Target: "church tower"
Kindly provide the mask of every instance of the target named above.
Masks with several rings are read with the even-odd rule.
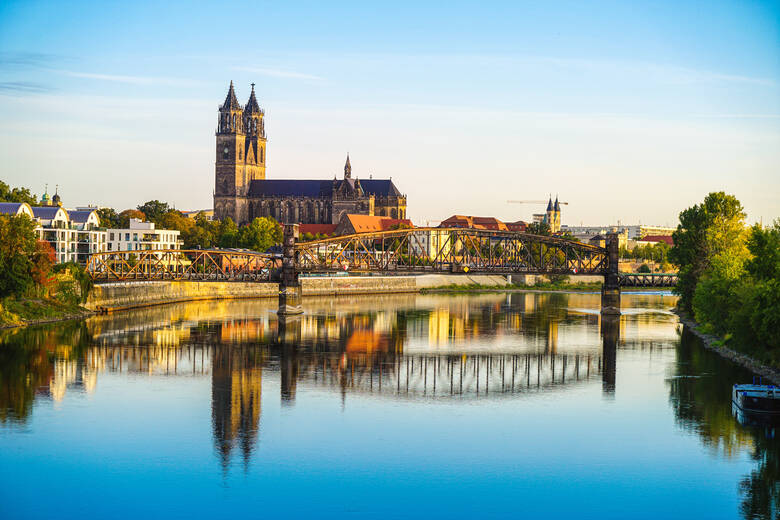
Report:
[[[232,80],[225,101],[219,109],[218,124],[216,134],[216,151],[214,204],[215,218],[222,219],[229,217],[238,223],[247,221],[247,204],[246,197],[250,181],[245,164],[245,157],[247,138],[245,131],[245,125],[244,110],[238,102]]]
[[[266,137],[264,127],[264,111],[260,108],[255,95],[254,83],[251,83],[252,88],[250,96],[243,113],[246,137],[245,156],[245,163],[249,180],[260,180],[265,179],[266,141]]]

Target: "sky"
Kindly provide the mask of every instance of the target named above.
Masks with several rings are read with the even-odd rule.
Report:
[[[266,115],[268,179],[326,179],[341,175],[349,152],[355,177],[390,178],[408,197],[408,214],[416,224],[437,223],[453,214],[492,215],[507,221],[530,220],[545,204],[509,204],[507,200],[545,200],[551,195],[564,201],[562,222],[569,225],[651,224],[676,225],[679,212],[721,189],[742,200],[750,222],[780,217],[780,2],[696,2],[354,2],[50,2],[6,0],[0,3],[0,180],[40,193],[57,185],[66,207],[90,204],[126,209],[156,198],[186,210],[212,207],[217,110],[233,80],[241,103],[247,102],[252,82]]]

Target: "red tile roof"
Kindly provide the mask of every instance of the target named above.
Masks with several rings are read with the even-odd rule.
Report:
[[[671,246],[674,245],[672,236],[664,235],[647,235],[643,237],[642,236],[641,241],[646,242],[663,242]]]
[[[337,224],[299,224],[299,234],[310,233],[314,235],[321,234],[328,235],[332,235],[335,231]]]

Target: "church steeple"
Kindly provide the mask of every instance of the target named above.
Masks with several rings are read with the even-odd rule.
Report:
[[[256,97],[254,88],[255,84],[252,82],[250,97],[243,110],[245,133],[250,136],[258,136],[263,137],[265,136],[263,119],[264,112],[260,107]]]
[[[346,179],[350,179],[351,177],[351,166],[349,156],[349,154],[347,154],[346,162],[344,168],[344,178]]]
[[[229,90],[224,102],[219,109],[219,116],[217,133],[243,133],[243,109],[237,99],[232,80],[230,83]]]
[[[241,110],[241,106],[238,102],[237,97],[235,93],[233,81],[231,80],[228,93],[226,97],[225,101],[221,107],[223,111],[234,110]]]

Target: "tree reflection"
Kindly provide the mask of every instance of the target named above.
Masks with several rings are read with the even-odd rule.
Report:
[[[674,372],[669,380],[670,399],[677,423],[685,429],[696,433],[703,444],[729,458],[737,456],[742,450],[751,450],[751,456],[756,462],[756,468],[740,482],[739,489],[742,499],[740,510],[745,519],[776,519],[780,510],[780,444],[777,426],[770,424],[741,425],[732,415],[731,400],[731,388],[733,384],[752,380],[750,372],[703,348],[700,342],[686,327],[683,331]]]
[[[25,423],[30,416],[35,395],[52,395],[52,390],[58,382],[55,371],[55,360],[78,362],[78,358],[88,343],[88,337],[83,321],[71,321],[51,326],[36,326],[0,331],[0,422]]]

